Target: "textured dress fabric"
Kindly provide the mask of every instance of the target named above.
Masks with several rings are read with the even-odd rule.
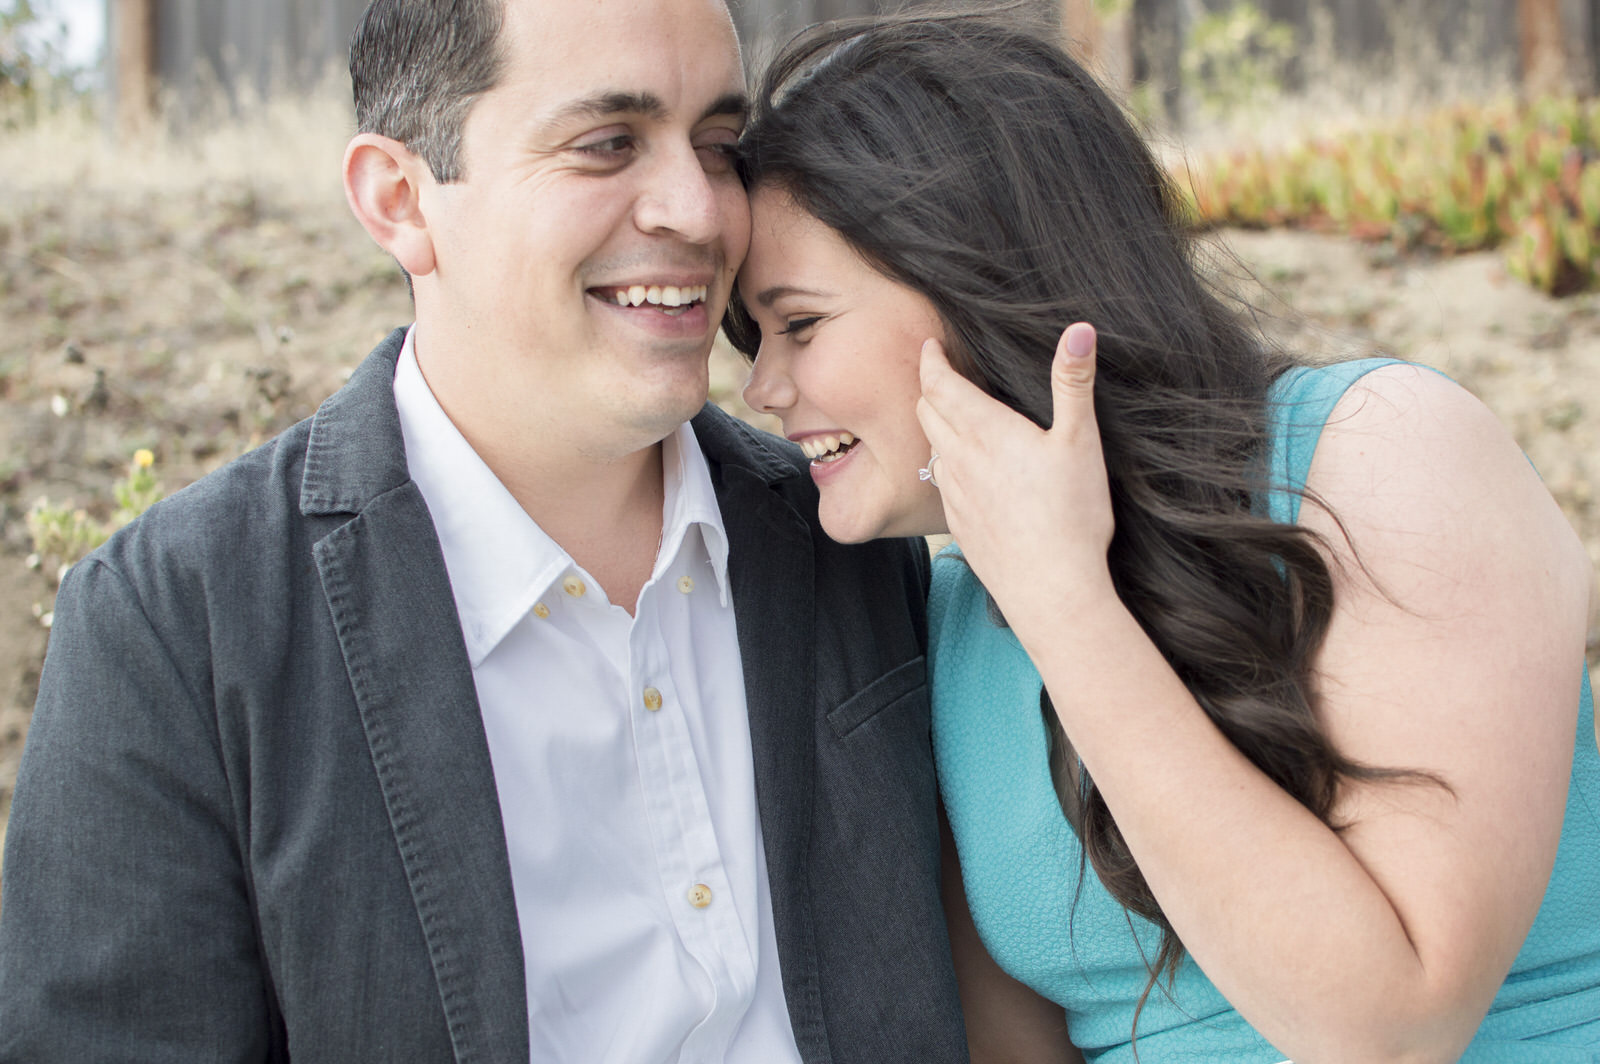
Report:
[[[1135,1016],[1160,940],[1155,926],[1122,908],[1095,876],[1052,788],[1039,695],[1042,681],[1011,631],[993,623],[982,588],[953,546],[935,560],[930,612],[934,743],[942,795],[959,851],[968,900],[976,926],[993,957],[1007,972],[1064,1008],[1072,1039],[1095,1064],[1132,1064]],[[1545,900],[1512,969],[1463,1059],[1464,1064],[1597,1064],[1600,1060],[1600,753],[1596,747],[1593,699],[1587,670],[1577,662],[1582,677],[1574,757],[1561,843]],[[1138,1018],[1137,1059],[1153,1064],[1228,1061],[1232,1064],[1276,1064],[1285,1058],[1239,1015],[1191,959],[1186,956],[1169,991],[1164,979],[1151,991]],[[1339,397],[1359,377],[1394,360],[1373,359],[1288,373],[1273,389],[1274,427],[1270,458],[1276,487],[1267,508],[1276,521],[1293,522],[1317,437]]]

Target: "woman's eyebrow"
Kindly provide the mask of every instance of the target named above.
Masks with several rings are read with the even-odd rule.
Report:
[[[759,292],[755,298],[755,302],[762,307],[769,308],[778,300],[786,296],[792,295],[818,297],[827,297],[831,294],[822,291],[794,286],[773,286]]]

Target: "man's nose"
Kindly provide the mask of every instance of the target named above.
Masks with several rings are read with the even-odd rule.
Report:
[[[711,244],[727,230],[729,221],[724,215],[732,209],[747,209],[742,191],[719,189],[704,169],[692,146],[685,145],[660,161],[651,176],[650,186],[641,195],[636,211],[637,224],[643,232],[673,234],[692,244]]]

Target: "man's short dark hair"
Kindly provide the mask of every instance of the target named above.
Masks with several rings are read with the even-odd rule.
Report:
[[[349,59],[358,131],[383,135],[401,142],[427,162],[435,179],[442,183],[461,179],[464,171],[460,156],[462,128],[476,97],[494,88],[502,73],[504,55],[500,39],[505,0],[371,0],[352,34]]]

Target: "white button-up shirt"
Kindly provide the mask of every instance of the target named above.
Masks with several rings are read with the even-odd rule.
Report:
[[[481,706],[504,821],[525,964],[533,1061],[699,1064],[703,1062],[799,1062],[782,988],[754,785],[745,693],[727,574],[727,541],[704,456],[687,424],[663,441],[664,528],[655,566],[631,617],[519,505],[448,419],[422,377],[408,333],[394,384],[410,474],[428,505],[442,547]]]

